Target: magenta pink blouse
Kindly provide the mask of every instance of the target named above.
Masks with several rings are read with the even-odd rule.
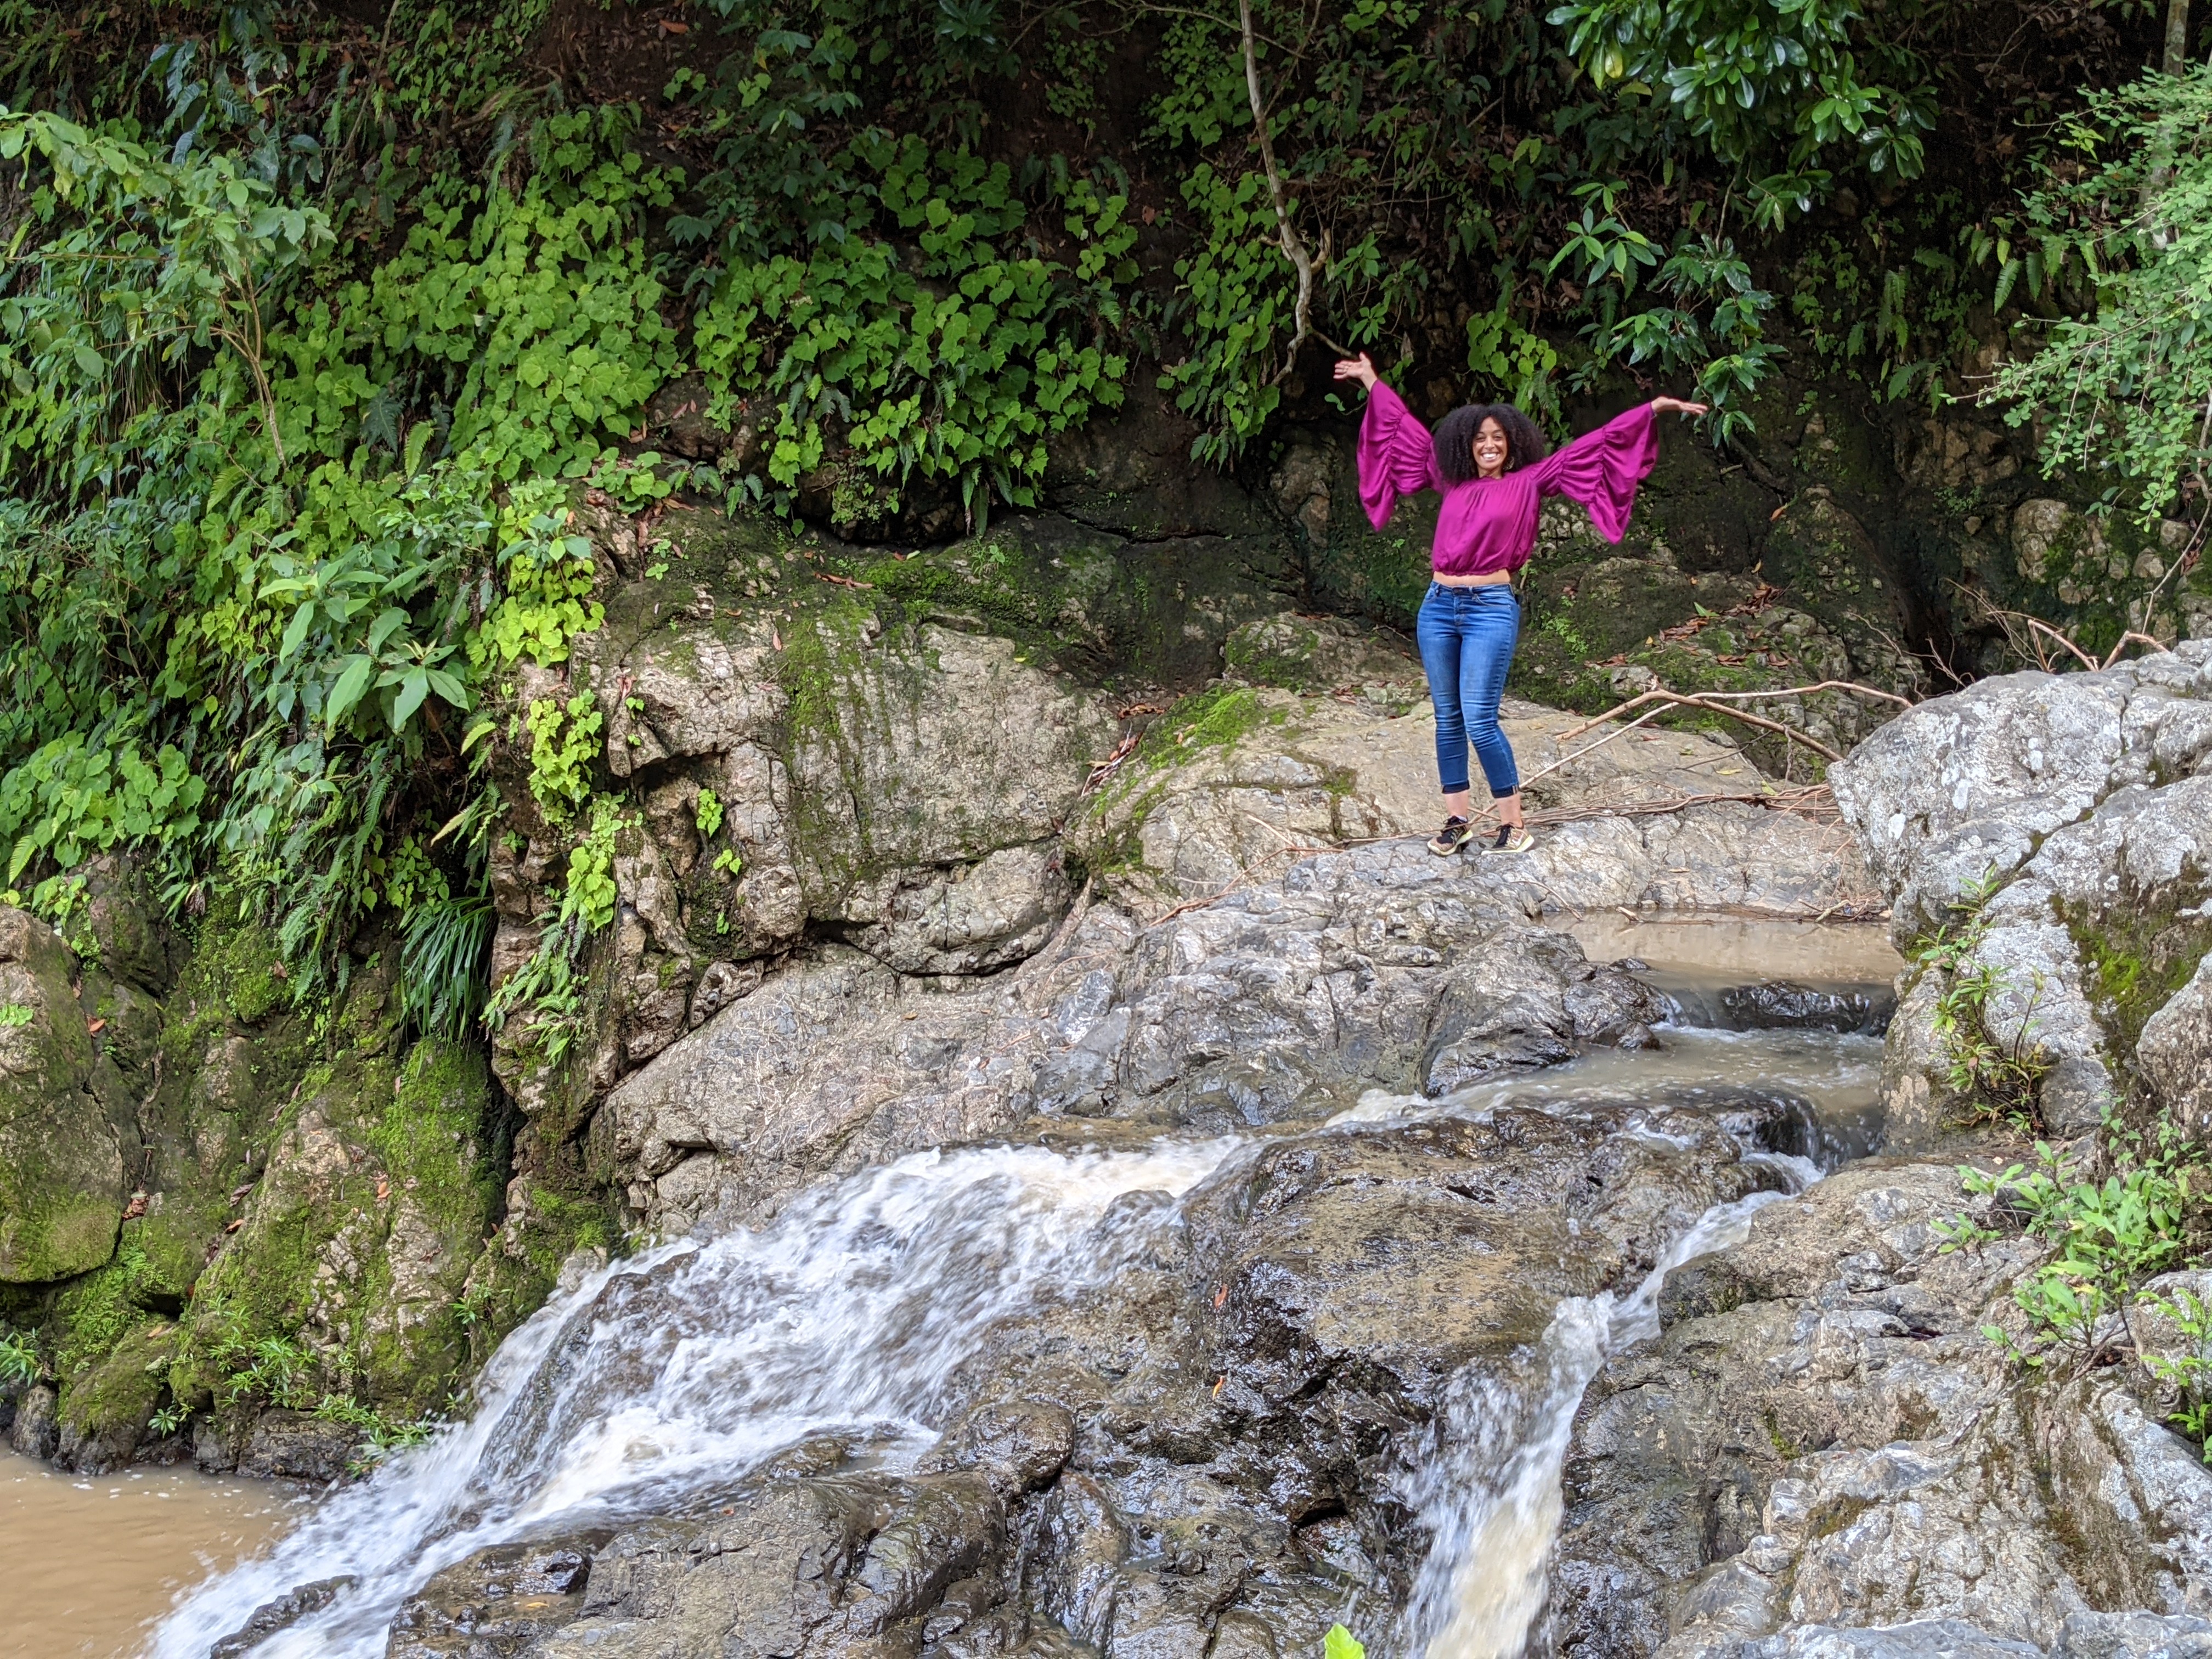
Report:
[[[1649,404],[1634,408],[1539,461],[1497,477],[1446,485],[1436,471],[1431,434],[1390,388],[1377,380],[1371,391],[1357,447],[1361,501],[1374,527],[1383,529],[1399,497],[1432,489],[1443,494],[1443,503],[1432,544],[1432,568],[1439,574],[1464,575],[1517,570],[1534,551],[1540,500],[1561,494],[1587,507],[1595,526],[1609,542],[1618,543],[1626,531],[1639,482],[1651,471],[1658,452],[1654,416]]]

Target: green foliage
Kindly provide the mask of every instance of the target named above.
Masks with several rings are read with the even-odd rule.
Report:
[[[2177,1397],[2166,1422],[2199,1447],[2205,1462],[2212,1464],[2212,1364],[2204,1356],[2212,1345],[2212,1312],[2196,1294],[2185,1290],[2172,1297],[2146,1296],[2142,1303],[2163,1315],[2191,1351],[2176,1357],[2153,1355],[2146,1357],[2152,1373],[2173,1390]]]
[[[37,1381],[41,1369],[34,1344],[31,1336],[0,1324],[0,1383],[15,1387],[26,1387]]]
[[[1747,266],[1732,241],[1710,235],[1698,240],[1684,239],[1658,271],[1655,285],[1671,302],[1626,312],[1616,310],[1610,291],[1601,290],[1601,316],[1585,330],[1595,349],[1582,376],[1586,381],[1597,368],[1625,356],[1631,365],[1650,364],[1669,378],[1693,380],[1697,398],[1714,406],[1713,433],[1717,442],[1749,431],[1752,420],[1744,404],[1771,373],[1780,351],[1764,338],[1763,314],[1773,307],[1773,295],[1754,286]],[[1621,300],[1632,292],[1632,283],[1623,282]]]
[[[603,606],[589,599],[597,571],[590,538],[568,532],[574,515],[559,499],[561,486],[550,480],[531,479],[514,485],[500,513],[498,554],[505,592],[471,642],[480,667],[487,659],[506,668],[525,656],[541,667],[566,662],[572,637],[598,629],[604,619]]]
[[[483,1018],[489,1029],[499,1030],[512,1018],[526,1023],[526,1042],[544,1067],[557,1070],[582,1031],[587,987],[584,960],[590,937],[612,922],[618,897],[612,872],[616,842],[625,824],[618,803],[603,796],[593,800],[589,830],[571,852],[560,902],[554,911],[539,918],[540,937],[532,957],[505,981],[489,1000]]]
[[[532,794],[550,822],[565,824],[591,796],[591,768],[599,757],[604,720],[590,692],[579,692],[563,706],[552,698],[535,700],[529,708],[529,726],[532,741],[530,783]]]
[[[1624,101],[1649,101],[1731,165],[1778,168],[1751,185],[1755,214],[1778,228],[1790,207],[1802,213],[1833,179],[1821,161],[1841,151],[1874,174],[1916,178],[1924,161],[1922,134],[1933,126],[1933,101],[1921,64],[1869,27],[1854,0],[1570,0],[1550,11],[1548,21],[1567,31],[1567,46],[1595,82]],[[1894,86],[1860,80],[1862,61],[1900,83]]]
[[[2021,1231],[2051,1245],[2051,1254],[2014,1285],[2014,1298],[2028,1321],[2030,1340],[2024,1346],[1996,1323],[1985,1326],[1982,1334],[2032,1370],[2059,1364],[2076,1375],[2102,1360],[2124,1336],[2125,1318],[2148,1279],[2196,1260],[2206,1241],[2202,1196],[2205,1177],[2194,1150],[2173,1125],[2161,1119],[2148,1136],[2107,1118],[2100,1152],[2109,1170],[2100,1181],[2045,1143],[2037,1143],[2035,1168],[2015,1164],[1998,1174],[1961,1167],[1960,1178],[1969,1194],[1996,1198]],[[1962,1221],[1947,1229],[1946,1251],[1974,1246],[1996,1235]]]
[[[702,839],[710,839],[718,832],[724,819],[725,808],[713,790],[702,787],[698,793],[694,806],[695,825]]]
[[[2041,189],[2027,200],[2013,236],[1994,242],[2000,303],[2021,282],[2031,293],[2047,289],[2073,264],[2094,289],[2087,315],[2059,317],[2033,356],[2000,365],[1990,392],[2013,402],[2008,420],[2042,426],[2045,465],[2115,478],[2132,494],[2147,524],[2173,509],[2185,486],[2199,503],[2212,495],[2212,423],[2206,413],[2212,393],[2212,67],[2197,65],[2179,78],[2154,74],[2117,94],[2098,95],[2066,127]]]
[[[298,1408],[307,1403],[314,1368],[313,1358],[293,1339],[271,1335],[248,1343],[231,1341],[219,1349],[216,1357],[224,1374],[222,1396],[231,1403],[254,1399],[280,1407]]]
[[[984,518],[991,499],[1030,505],[1044,468],[1043,439],[1119,402],[1128,360],[1088,337],[1121,319],[1121,289],[1136,273],[1127,256],[1135,239],[1121,196],[1102,197],[1088,179],[1070,179],[1055,194],[1060,228],[1074,252],[1072,265],[1019,247],[1027,213],[1006,167],[957,150],[934,151],[912,134],[902,142],[861,140],[849,159],[880,210],[881,234],[828,241],[807,253],[732,263],[716,283],[697,320],[696,351],[725,419],[740,398],[763,397],[776,410],[765,459],[766,483],[784,492],[824,461],[830,424],[841,426],[854,463],[896,489],[915,477],[955,484],[970,516]]]
[[[1276,376],[1292,320],[1295,283],[1276,240],[1275,221],[1262,174],[1249,171],[1227,176],[1202,161],[1182,183],[1184,204],[1206,235],[1197,250],[1176,262],[1175,274],[1188,299],[1191,354],[1164,372],[1160,383],[1178,405],[1207,428],[1196,442],[1195,459],[1218,465],[1227,463],[1262,428],[1281,401]]]
[[[263,363],[270,309],[305,258],[332,234],[325,216],[311,208],[289,204],[233,155],[217,154],[166,161],[118,130],[89,130],[51,113],[0,111],[0,162],[34,156],[46,165],[10,254],[28,274],[0,299],[0,375],[15,394],[0,405],[0,474],[27,463],[42,471],[52,487],[72,495],[98,485],[115,431],[139,413],[141,386],[175,373],[194,350],[224,349],[224,386],[245,380],[275,441],[275,411]],[[49,234],[21,252],[33,223]]]
[[[350,1393],[331,1392],[322,1395],[313,1413],[317,1419],[353,1429],[362,1436],[362,1451],[349,1462],[348,1473],[358,1477],[367,1474],[392,1453],[425,1443],[435,1434],[439,1420],[430,1417],[399,1419],[362,1404]]]
[[[109,7],[94,28],[46,0],[0,0],[0,131],[9,256],[0,269],[0,838],[1,879],[84,946],[84,860],[134,851],[180,906],[201,902],[218,866],[280,940],[290,991],[312,996],[340,981],[365,919],[392,915],[422,977],[410,1019],[453,1034],[467,1024],[483,838],[502,810],[478,769],[518,667],[558,667],[601,622],[595,553],[570,507],[648,516],[684,493],[830,514],[849,531],[1036,500],[1048,441],[1119,404],[1140,356],[1199,424],[1200,457],[1237,459],[1316,380],[1250,106],[1238,8],[1003,0],[712,0],[655,109],[590,100],[592,74],[544,78],[546,0],[495,9],[397,0],[378,22],[339,9]],[[2191,351],[2202,76],[2100,103],[2062,129],[2057,160],[2087,169],[2014,211],[1998,172],[1960,199],[1887,195],[1917,168],[1929,88],[1987,55],[1972,8],[1642,0],[1432,0],[1320,8],[1253,0],[1256,75],[1289,222],[1314,258],[1313,326],[1425,374],[1446,365],[1556,421],[1561,390],[1626,368],[1717,403],[1716,437],[1738,435],[1776,351],[1761,259],[1790,255],[1790,314],[1824,363],[1866,374],[1884,395],[1938,394],[1970,337],[1963,270],[1993,261],[2000,289],[2048,310],[2099,296],[2109,331],[2050,337],[2109,389],[2051,430],[2168,494],[2200,465],[2179,411],[2206,392]],[[600,717],[566,696],[529,712],[533,793],[571,834],[592,797]],[[696,370],[736,441],[710,463],[673,462],[647,446],[674,377]],[[1104,142],[1101,81],[1134,73],[1143,164]],[[1848,184],[1879,204],[1777,242],[1781,221]],[[526,1001],[572,994],[581,940],[572,927]],[[2041,83],[2021,109],[2060,109],[2066,87]],[[646,543],[653,580],[678,553]]]
[[[2036,1121],[2038,1092],[2049,1060],[2034,1032],[2032,1006],[2009,1042],[1999,1043],[1987,1031],[1987,1016],[1991,1002],[2005,987],[2003,973],[1978,957],[1988,928],[1984,908],[2001,884],[1993,873],[1971,884],[1949,907],[1956,919],[1919,944],[1909,957],[1918,973],[1935,976],[1939,988],[1932,1016],[1932,1030],[1946,1065],[1946,1085],[1961,1104],[1968,1121],[2001,1121],[2031,1129]]]
[[[35,860],[46,859],[64,872],[94,854],[150,837],[191,836],[200,827],[197,811],[205,797],[205,781],[192,775],[181,751],[167,744],[150,758],[128,740],[95,748],[74,734],[45,744],[0,780],[0,844],[9,845],[4,881],[12,885]]]
[[[403,1006],[410,1026],[418,1032],[451,1041],[462,1041],[472,1033],[483,1008],[487,957],[496,919],[489,897],[459,899],[441,896],[412,907],[399,907],[406,918],[400,982]]]
[[[148,1319],[144,1299],[155,1283],[153,1267],[136,1241],[126,1237],[106,1265],[70,1283],[56,1298],[55,1310],[64,1333],[53,1355],[53,1370],[64,1381],[70,1381],[110,1352],[135,1328]]]

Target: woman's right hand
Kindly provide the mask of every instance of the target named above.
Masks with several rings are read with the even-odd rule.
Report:
[[[1368,354],[1362,353],[1356,357],[1340,360],[1334,366],[1334,378],[1340,380],[1358,380],[1367,389],[1371,392],[1379,378]]]

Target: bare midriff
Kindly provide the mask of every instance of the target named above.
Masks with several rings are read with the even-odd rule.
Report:
[[[1432,570],[1432,580],[1439,585],[1459,587],[1510,584],[1512,573],[1502,570],[1468,574],[1450,574]]]

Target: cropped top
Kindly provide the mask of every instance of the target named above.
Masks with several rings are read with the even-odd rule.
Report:
[[[1390,388],[1378,380],[1372,388],[1358,437],[1358,464],[1362,504],[1376,529],[1383,529],[1399,497],[1427,489],[1439,490],[1443,499],[1432,544],[1432,568],[1438,574],[1468,575],[1517,570],[1534,551],[1541,498],[1561,494],[1583,505],[1606,540],[1618,544],[1626,530],[1638,485],[1656,464],[1657,447],[1655,417],[1649,404],[1638,406],[1541,459],[1494,477],[1446,484],[1437,472],[1431,434]]]

